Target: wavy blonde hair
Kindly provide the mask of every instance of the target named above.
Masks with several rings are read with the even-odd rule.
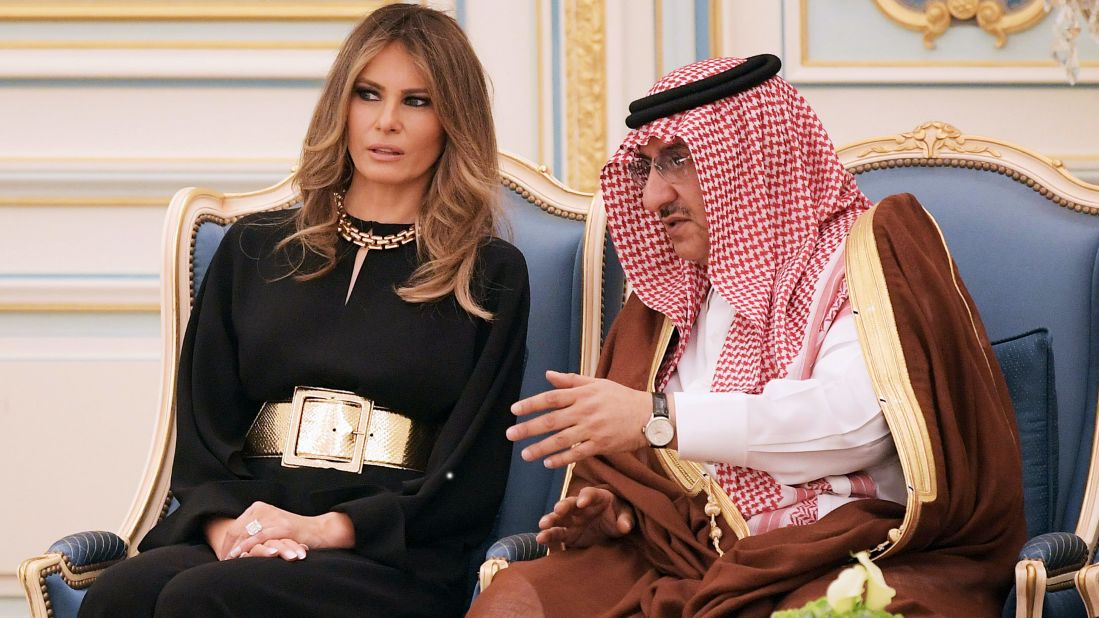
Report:
[[[484,69],[459,25],[451,18],[433,9],[407,4],[391,4],[376,10],[359,23],[346,39],[328,75],[306,135],[296,179],[304,204],[294,218],[295,231],[278,245],[278,249],[300,247],[301,258],[294,267],[294,277],[301,280],[315,279],[333,270],[337,261],[337,214],[332,195],[348,188],[355,168],[348,152],[347,114],[355,80],[368,62],[386,46],[397,41],[403,45],[426,80],[428,93],[446,136],[443,151],[437,163],[417,220],[417,246],[421,264],[396,292],[405,302],[424,303],[439,300],[453,293],[461,307],[469,314],[490,321],[493,316],[476,299],[471,287],[478,248],[493,235],[496,221],[498,173],[496,137]],[[304,267],[308,254],[321,259],[319,268]]]

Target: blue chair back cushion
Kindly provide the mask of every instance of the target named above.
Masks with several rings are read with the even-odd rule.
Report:
[[[856,178],[861,189],[874,201],[902,191],[912,193],[939,223],[960,272],[992,340],[1003,340],[1042,324],[1055,345],[1059,446],[1055,468],[1056,483],[1049,486],[1055,492],[1054,531],[1075,531],[1091,458],[1096,406],[1096,375],[1099,371],[1099,273],[1099,218],[1058,206],[1022,182],[994,171],[948,166],[885,168],[860,172]]]
[[[1018,425],[1023,469],[1024,505],[1028,539],[1053,530],[1057,491],[1058,419],[1053,355],[1048,330],[1042,328],[991,344],[1002,370],[1011,396]]]

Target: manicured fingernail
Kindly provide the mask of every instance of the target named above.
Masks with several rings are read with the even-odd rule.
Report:
[[[511,412],[514,413],[518,413],[519,409],[519,405],[520,404],[516,403],[510,407]]]
[[[521,453],[521,457],[526,461],[530,461],[531,460],[530,453],[528,449],[524,449]]]
[[[276,554],[278,550],[277,550],[273,548],[267,548],[267,549],[266,553],[270,556],[272,556]]]
[[[241,550],[239,546],[232,548],[228,555],[229,558],[235,558],[239,556],[241,552]]]
[[[551,459],[545,459],[543,462],[545,467],[547,468],[551,468],[553,467],[553,463]]]
[[[300,559],[304,559],[306,556],[306,552],[303,550],[299,549],[296,553],[297,553],[297,557]]]
[[[508,428],[505,433],[507,438],[511,440],[515,440],[515,432],[514,428]]]

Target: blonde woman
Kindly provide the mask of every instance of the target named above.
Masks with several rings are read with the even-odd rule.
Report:
[[[298,180],[304,199],[301,209],[249,216],[232,226],[215,255],[197,297],[182,351],[177,404],[177,445],[171,489],[181,505],[145,537],[140,554],[106,571],[88,592],[80,616],[373,615],[452,615],[463,613],[470,553],[488,533],[504,490],[511,451],[505,435],[521,380],[529,299],[526,267],[519,250],[494,236],[497,175],[494,130],[483,69],[456,22],[440,13],[416,5],[394,4],[375,11],[350,33],[328,77],[307,134]]]

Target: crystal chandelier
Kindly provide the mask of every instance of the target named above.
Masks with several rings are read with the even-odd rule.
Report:
[[[1077,51],[1077,39],[1084,26],[1092,37],[1099,42],[1099,0],[1045,0],[1045,9],[1054,13],[1053,25],[1055,37],[1053,48],[1053,56],[1066,70],[1066,75],[1070,84],[1075,84],[1079,76],[1079,63]]]

